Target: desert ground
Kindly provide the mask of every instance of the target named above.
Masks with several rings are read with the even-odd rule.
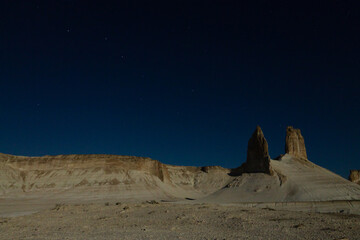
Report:
[[[330,214],[307,212],[298,212],[279,210],[268,208],[248,207],[237,204],[194,204],[148,201],[140,203],[128,203],[114,202],[79,204],[58,204],[50,209],[41,211],[30,215],[13,217],[6,217],[0,218],[0,239],[280,239],[332,239],[359,239],[360,227],[360,215]]]

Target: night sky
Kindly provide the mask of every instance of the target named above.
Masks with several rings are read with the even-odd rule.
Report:
[[[286,126],[291,125],[302,130],[310,160],[347,178],[349,169],[360,169],[360,1],[221,1],[170,1],[166,4],[152,1],[79,1],[75,0],[19,1],[0,1],[0,153],[31,156],[65,154],[113,154],[151,157],[167,164],[186,165],[220,165],[224,167],[237,167],[246,160],[247,143],[257,124],[261,126],[269,144],[272,159],[284,152]]]

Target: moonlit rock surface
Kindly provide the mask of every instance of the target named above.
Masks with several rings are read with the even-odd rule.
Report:
[[[220,167],[198,167],[166,165],[150,158],[109,155],[66,155],[35,157],[28,157],[0,154],[0,216],[12,216],[28,214],[51,207],[59,203],[77,204],[81,203],[113,201],[128,202],[138,202],[153,200],[169,202],[204,203],[267,203],[285,207],[292,210],[334,212],[344,211],[349,213],[360,214],[359,202],[360,198],[360,185],[351,182],[305,159],[299,158],[286,154],[278,160],[270,160],[269,169],[273,174],[261,172],[244,172],[235,176],[230,174],[232,170]],[[254,135],[256,140],[262,142],[263,151],[268,150],[258,128]],[[255,170],[259,170],[261,163],[256,166]],[[269,155],[261,155],[266,160]]]
[[[115,198],[119,200],[135,200],[160,199],[171,200],[189,198],[199,198],[217,190],[227,184],[231,178],[228,174],[230,170],[220,167],[194,167],[167,165],[155,160],[143,157],[91,154],[87,155],[65,155],[34,157],[16,156],[0,153],[0,197],[21,198],[25,196],[47,197],[48,195],[60,199],[83,199],[94,200],[102,198]]]
[[[360,170],[350,170],[349,180],[352,182],[359,184],[360,184]]]
[[[258,126],[257,126],[251,137],[248,142],[247,157],[247,159],[245,165],[245,171],[249,173],[262,173],[271,174],[272,172],[270,164],[270,158],[268,150],[268,144],[260,127]]]
[[[262,173],[244,173],[239,176],[235,176],[230,183],[223,188],[203,199],[204,202],[224,203],[245,202],[281,202],[285,203],[294,202],[316,202],[335,201],[333,206],[326,210],[336,209],[336,204],[341,201],[360,201],[360,185],[350,182],[338,175],[307,160],[295,157],[286,153],[280,160],[271,160],[270,163],[273,175]],[[360,214],[359,207],[356,211]],[[348,209],[353,208],[349,205]]]
[[[300,129],[295,129],[291,126],[288,126],[286,131],[286,135],[285,152],[296,157],[301,158],[307,159],[306,149],[305,146],[304,139],[301,133]]]

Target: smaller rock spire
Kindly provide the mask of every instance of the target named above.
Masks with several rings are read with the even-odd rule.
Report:
[[[268,150],[268,144],[260,127],[261,126],[257,126],[251,137],[248,142],[247,159],[245,165],[245,171],[249,173],[263,173],[272,174],[272,170],[270,164],[270,158]]]
[[[360,184],[360,170],[350,170],[349,180],[352,182],[359,184]]]
[[[286,135],[285,152],[299,158],[302,158],[307,159],[306,149],[305,146],[304,139],[301,133],[300,129],[295,129],[291,126],[288,126],[286,131]]]

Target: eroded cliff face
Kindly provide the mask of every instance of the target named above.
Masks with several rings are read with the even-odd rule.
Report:
[[[166,165],[154,159],[140,157],[109,155],[66,155],[35,157],[28,157],[0,154],[0,195],[12,194],[14,195],[52,192],[56,193],[63,192],[75,191],[81,194],[86,193],[96,196],[96,192],[100,194],[117,194],[121,196],[127,196],[135,198],[140,196],[157,196],[162,198],[173,197],[179,197],[183,194],[190,197],[217,190],[225,185],[230,177],[228,175],[229,170],[219,167],[204,167],[209,170],[206,172],[200,167],[187,167]]]
[[[289,126],[286,131],[286,135],[285,152],[299,158],[307,159],[307,155],[305,145],[304,139],[301,133],[300,129],[295,129],[291,126]]]
[[[0,181],[1,188],[4,192],[20,190],[23,192],[45,191],[65,189],[84,186],[110,186],[134,183],[141,178],[151,178],[158,181],[165,182],[169,182],[169,174],[165,165],[156,160],[148,158],[110,155],[64,155],[36,157],[29,157],[6,155],[2,154],[0,157],[0,170],[2,174]],[[139,172],[145,173],[142,175],[137,173]]]
[[[248,142],[247,157],[246,164],[245,162],[244,168],[245,172],[250,173],[263,173],[272,174],[272,170],[270,164],[270,158],[268,150],[268,144],[260,127],[258,126],[257,126],[251,137]]]
[[[360,184],[360,170],[350,170],[349,180],[352,182],[359,184]]]

